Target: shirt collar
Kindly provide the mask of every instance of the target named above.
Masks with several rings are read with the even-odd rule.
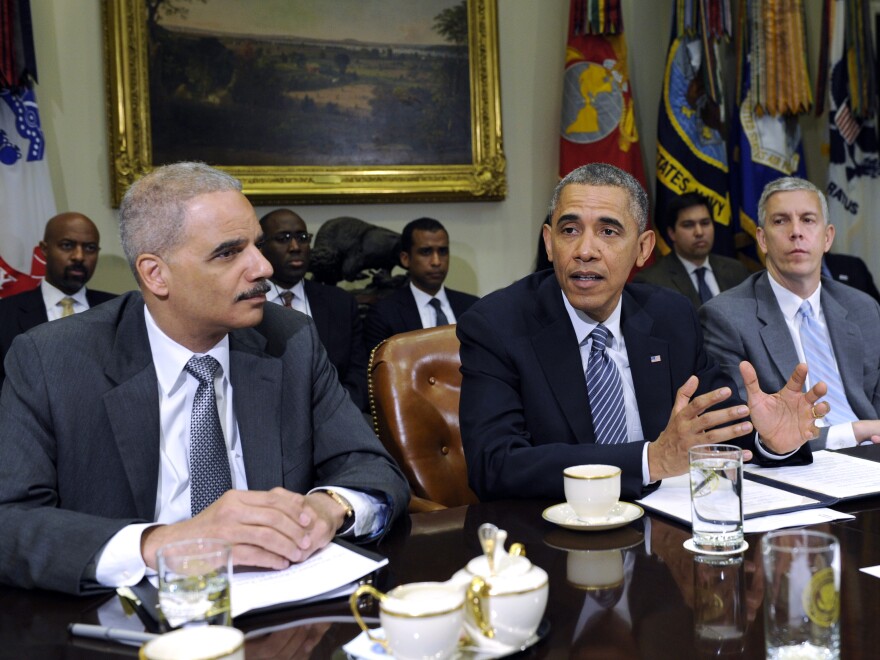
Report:
[[[448,300],[445,292],[445,288],[442,284],[436,295],[433,296],[419,289],[410,282],[409,285],[417,306],[420,309],[429,305],[429,303],[432,298],[436,298],[447,305],[448,305]]]
[[[149,342],[160,391],[166,395],[170,394],[185,381],[184,367],[195,353],[170,338],[160,329],[148,310],[145,306],[144,313]],[[229,337],[227,335],[206,353],[197,355],[212,355],[219,363],[224,377],[228,379],[229,372]]]
[[[683,258],[675,252],[675,255],[683,265],[687,271],[688,275],[692,275],[697,268],[704,267],[707,271],[712,272],[712,269],[708,255],[704,260],[702,264],[696,265],[692,262],[688,260]]]
[[[289,289],[282,288],[277,284],[269,279],[268,282],[272,290],[272,294],[270,298],[270,302],[281,302],[281,293],[285,291],[291,291],[297,299],[305,300],[305,296],[303,280],[302,279]]]
[[[812,308],[814,317],[818,318],[821,308],[821,280],[813,294],[807,298],[803,299],[799,296],[778,283],[768,271],[768,279],[772,290],[782,313],[785,318],[790,321],[795,318],[802,304],[805,300],[809,301]]]
[[[563,302],[570,319],[576,335],[578,345],[582,345],[591,332],[599,325],[599,322],[595,321],[584,312],[576,309],[572,306],[563,292],[561,292]],[[609,331],[613,338],[608,345],[609,348],[616,348],[620,346],[620,340],[622,336],[620,327],[622,304],[622,295],[610,316],[602,324]]]
[[[71,298],[76,302],[80,303],[86,306],[88,305],[86,294],[86,287],[82,286],[75,294],[67,294],[52,285],[44,278],[41,282],[40,287],[44,302],[47,308],[51,308],[59,304],[61,300],[67,297]]]

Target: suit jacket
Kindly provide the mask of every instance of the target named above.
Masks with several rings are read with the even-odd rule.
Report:
[[[873,278],[866,264],[861,258],[852,255],[829,253],[824,254],[824,261],[833,279],[865,292],[880,303],[880,292],[875,285]]]
[[[326,285],[309,280],[303,282],[311,313],[320,338],[327,352],[330,363],[336,368],[340,382],[348,392],[356,406],[363,411],[368,411],[367,379],[366,375],[367,363],[364,350],[363,325],[357,302],[354,296],[340,288]]]
[[[8,355],[7,378],[0,401],[0,526],[7,531],[0,536],[0,581],[25,587],[39,587],[74,593],[97,588],[87,577],[97,550],[126,524],[154,520],[159,469],[159,412],[158,387],[144,319],[144,302],[139,292],[131,292],[93,310],[38,327],[16,339]],[[347,487],[387,496],[394,518],[405,510],[409,496],[407,483],[340,385],[310,319],[306,316],[266,304],[262,324],[230,333],[230,373],[249,489],[266,490],[280,485],[299,494],[321,484]]]
[[[707,350],[736,382],[741,394],[744,388],[738,369],[739,361],[749,360],[755,368],[761,388],[765,391],[777,391],[785,384],[798,362],[797,353],[766,272],[753,274],[742,284],[714,298],[699,309]],[[821,304],[846,395],[854,413],[861,419],[880,419],[880,305],[864,293],[846,285],[822,278]],[[828,431],[824,429],[818,442],[813,440],[814,448],[823,446]]]
[[[383,340],[397,334],[423,328],[421,318],[414,297],[408,284],[376,303],[368,312],[365,323],[365,345],[368,354]],[[479,299],[475,296],[446,288],[444,288],[450,305],[457,319],[474,303]]]
[[[40,324],[48,322],[48,318],[40,287],[0,300],[0,388],[5,377],[3,363],[7,352],[16,336]],[[86,296],[89,306],[93,307],[114,298],[115,294],[96,290],[86,289]]]
[[[696,308],[700,307],[701,303],[698,293],[685,267],[674,252],[670,252],[651,266],[639,272],[634,276],[633,281],[653,284],[674,290],[688,297]],[[747,278],[749,274],[748,269],[736,259],[710,254],[708,258],[714,275],[719,286],[720,291],[724,291],[737,285]]]
[[[564,499],[562,472],[568,466],[592,463],[610,463],[622,468],[622,498],[631,499],[642,495],[642,456],[644,441],[615,445],[596,444],[578,343],[554,271],[541,271],[485,297],[460,318],[456,330],[461,343],[462,381],[460,408],[460,421],[470,485],[481,499],[530,498]],[[683,296],[652,285],[632,284],[624,288],[621,321],[641,422],[646,440],[655,440],[667,425],[677,389],[694,373],[700,378],[698,394],[734,384],[706,355],[695,310]],[[739,444],[749,449],[754,443],[752,437],[741,438]],[[808,449],[797,454],[799,461],[811,461]],[[736,396],[723,403],[724,407],[740,402]]]

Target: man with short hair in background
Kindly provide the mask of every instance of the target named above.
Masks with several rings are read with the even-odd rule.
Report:
[[[408,285],[379,301],[369,310],[365,324],[365,342],[368,354],[383,340],[398,333],[456,323],[458,317],[479,299],[475,296],[447,288],[443,285],[449,270],[449,236],[443,225],[435,219],[423,217],[412,221],[405,226],[401,235],[400,263],[409,273]]]
[[[5,377],[3,362],[6,354],[15,337],[40,324],[87,310],[114,297],[112,293],[87,289],[86,285],[94,273],[97,264],[100,248],[100,237],[97,227],[86,215],[74,212],[65,212],[55,216],[48,221],[39,247],[46,260],[46,274],[39,286],[31,290],[0,300],[0,387]]]
[[[747,278],[749,273],[746,267],[737,260],[711,253],[714,243],[714,222],[710,203],[704,196],[694,192],[688,192],[673,199],[666,209],[666,233],[672,245],[672,251],[651,266],[637,273],[632,281],[653,284],[674,290],[688,297],[696,309],[720,292],[735,286]]]
[[[325,285],[305,278],[310,265],[312,235],[308,231],[305,221],[294,211],[282,208],[268,213],[259,221],[264,233],[261,251],[274,269],[270,280],[271,290],[267,295],[268,301],[304,313],[313,319],[331,364],[336,368],[340,382],[348,392],[356,406],[363,411],[368,411],[367,379],[363,337],[363,326],[357,302],[353,295],[338,287]]]

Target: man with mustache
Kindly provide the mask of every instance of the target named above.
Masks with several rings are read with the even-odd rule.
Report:
[[[336,369],[341,383],[360,410],[368,412],[367,378],[366,373],[367,367],[363,338],[363,325],[356,300],[353,295],[340,288],[305,279],[311,260],[311,235],[308,231],[304,220],[292,210],[281,208],[269,212],[259,220],[264,234],[261,250],[273,269],[270,281],[271,290],[267,296],[268,301],[306,314],[314,320],[319,336],[327,351],[330,362]]]
[[[483,298],[462,315],[458,324],[462,377],[460,419],[470,485],[481,499],[527,498],[564,499],[562,471],[572,465],[599,463],[621,467],[621,496],[626,500],[637,498],[664,478],[687,473],[689,448],[697,444],[735,442],[761,462],[812,461],[806,441],[819,434],[813,419],[827,413],[827,404],[814,405],[825,389],[821,382],[803,393],[806,368],[800,364],[780,391],[769,396],[759,389],[752,365],[740,364],[748,406],[738,397],[735,385],[706,354],[695,309],[684,297],[657,286],[625,283],[633,265],[643,265],[654,246],[654,233],[647,228],[648,204],[646,192],[632,176],[609,164],[593,163],[574,170],[557,185],[550,206],[551,223],[543,227],[546,251],[554,269],[537,272]]]
[[[38,244],[46,262],[46,275],[37,288],[0,300],[0,387],[5,377],[3,361],[14,337],[40,324],[84,311],[114,297],[112,293],[87,289],[85,285],[91,279],[97,264],[100,247],[100,236],[97,228],[89,218],[80,213],[68,212],[56,215],[46,223],[43,240]]]
[[[829,223],[826,196],[809,181],[788,176],[767,184],[759,201],[757,243],[766,258],[767,271],[750,276],[745,282],[713,299],[699,310],[708,351],[724,370],[736,381],[741,393],[745,390],[735,366],[743,359],[756,365],[758,380],[763,388],[777,388],[793,365],[803,361],[809,366],[808,385],[822,379],[829,388],[825,399],[832,411],[821,421],[821,437],[810,444],[815,448],[840,449],[868,441],[880,442],[880,304],[866,293],[822,275],[822,257],[832,246],[836,228]]]
[[[120,239],[140,288],[64,323],[42,325],[16,339],[7,357],[7,379],[0,400],[0,520],[7,533],[0,535],[0,581],[73,593],[136,583],[155,566],[159,547],[181,539],[220,538],[232,544],[234,564],[279,570],[309,557],[339,534],[361,541],[378,538],[408,505],[408,485],[338,381],[310,319],[265,303],[271,267],[257,247],[263,233],[237,179],[200,163],[179,163],[157,168],[132,185],[120,206]]]
[[[633,280],[665,287],[687,296],[696,308],[719,293],[737,285],[747,278],[749,273],[745,266],[735,259],[713,254],[714,234],[714,223],[710,204],[707,198],[698,193],[689,192],[672,199],[666,210],[666,232],[673,250],[654,264],[636,274]]]

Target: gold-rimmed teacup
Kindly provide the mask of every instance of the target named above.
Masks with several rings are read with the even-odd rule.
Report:
[[[585,520],[604,516],[618,503],[620,496],[620,484],[621,470],[618,466],[598,464],[589,464],[568,467],[563,471],[565,497],[568,504],[579,518]]]
[[[371,640],[378,643],[397,660],[418,660],[425,658],[440,660],[450,657],[456,649],[462,631],[464,616],[464,595],[461,590],[446,583],[432,582],[402,584],[385,594],[369,585],[360,586],[350,597],[350,607],[358,624]],[[361,597],[370,597],[379,602],[379,619],[384,632],[384,639],[375,636],[362,619],[358,608]]]

